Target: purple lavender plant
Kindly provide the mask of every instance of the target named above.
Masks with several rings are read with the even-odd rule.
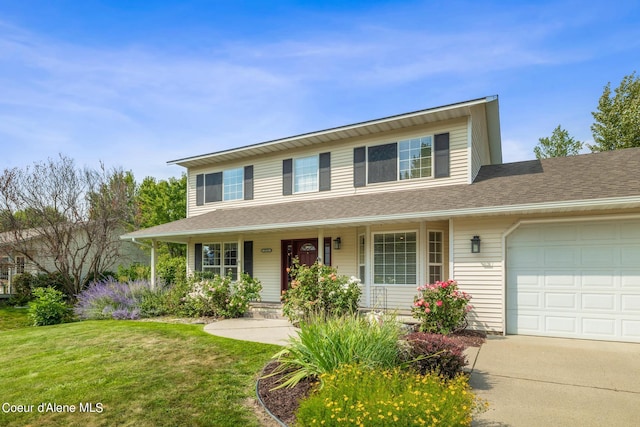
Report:
[[[147,281],[141,280],[125,283],[119,282],[112,278],[92,283],[91,285],[77,296],[77,301],[74,311],[79,318],[84,320],[93,319],[136,319],[140,317],[140,304],[145,294],[151,291],[150,285]]]

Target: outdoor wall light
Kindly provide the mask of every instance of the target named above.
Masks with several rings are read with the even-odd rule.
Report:
[[[332,247],[337,250],[341,249],[341,239],[342,238],[338,237],[333,240],[333,242],[334,246]]]
[[[480,247],[481,241],[480,237],[476,235],[471,240],[470,238],[471,244],[471,253],[480,253]]]

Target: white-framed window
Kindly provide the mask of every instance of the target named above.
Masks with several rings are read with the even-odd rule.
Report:
[[[443,280],[443,231],[428,231],[428,238],[428,276],[429,283],[433,283]]]
[[[232,169],[223,171],[223,200],[227,201],[232,200],[238,200],[243,198],[244,174],[244,168],[240,168]]]
[[[210,243],[202,245],[202,271],[211,273],[217,275],[225,276],[229,274],[231,275],[232,280],[237,280],[237,264],[238,246],[237,242],[227,242],[223,243]]]
[[[9,267],[10,263],[8,257],[1,257],[0,260],[0,280],[8,280],[9,278]]]
[[[377,233],[373,235],[374,280],[374,284],[417,285],[417,232],[389,232],[387,233]]]
[[[398,142],[399,154],[399,180],[429,177],[432,176],[432,136],[426,136],[419,138],[415,138],[404,140]]]
[[[318,191],[319,171],[319,157],[316,155],[302,158],[294,159],[293,173],[294,177],[294,193]]]
[[[25,271],[25,257],[23,256],[16,256],[15,259],[15,270],[16,274],[23,274]]]
[[[366,243],[365,234],[359,234],[358,239],[359,243],[358,248],[358,256],[359,274],[359,278],[362,283],[366,283],[366,270],[365,255]]]

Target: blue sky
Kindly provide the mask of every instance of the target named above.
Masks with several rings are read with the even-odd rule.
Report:
[[[624,76],[640,70],[640,3],[632,1],[446,1],[182,1],[0,0],[0,168],[20,167],[64,153],[83,165],[97,167],[100,163],[133,171],[137,178],[179,176],[184,169],[166,165],[166,161],[382,117],[494,95],[499,95],[504,162],[534,159],[533,147],[559,124],[578,140],[592,141],[590,127],[600,94],[609,81],[615,88]]]

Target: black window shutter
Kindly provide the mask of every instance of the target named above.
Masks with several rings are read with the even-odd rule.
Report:
[[[204,204],[204,174],[198,174],[196,177],[196,206],[200,206]]]
[[[292,173],[293,163],[293,159],[284,159],[283,162],[283,195],[292,195],[293,179]]]
[[[395,181],[397,180],[397,169],[398,165],[397,154],[397,143],[392,143],[369,147],[368,151],[368,182],[373,183]]]
[[[202,271],[202,243],[196,243],[194,246],[194,257],[195,263],[194,265],[195,271]]]
[[[254,196],[253,192],[254,188],[253,177],[253,165],[244,167],[244,200],[252,200]]]
[[[449,137],[449,133],[435,135],[434,140],[434,144],[435,160],[434,165],[435,169],[434,174],[434,178],[446,177],[450,177],[450,160]]]
[[[244,241],[243,254],[243,272],[253,276],[253,241]]]
[[[222,172],[215,173],[207,174],[205,176],[205,203],[222,201]]]
[[[321,153],[319,156],[319,191],[327,191],[331,190],[331,152]]]
[[[355,147],[354,150],[354,187],[362,187],[366,186],[366,147]]]

